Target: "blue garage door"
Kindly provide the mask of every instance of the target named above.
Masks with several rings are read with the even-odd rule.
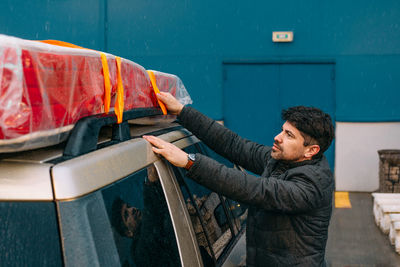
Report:
[[[335,99],[334,64],[319,64],[315,63],[309,64],[298,63],[294,64],[281,63],[265,64],[224,64],[224,121],[226,126],[244,137],[266,145],[272,145],[274,136],[280,131],[283,122],[280,117],[281,110],[292,106],[301,105],[317,107],[330,114],[335,121]],[[333,170],[334,162],[334,143],[325,154]]]

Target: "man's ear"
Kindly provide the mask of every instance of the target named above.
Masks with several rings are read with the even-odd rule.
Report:
[[[307,148],[305,152],[305,156],[306,158],[310,158],[310,159],[320,151],[320,146],[318,145],[310,145],[308,146],[307,147]]]

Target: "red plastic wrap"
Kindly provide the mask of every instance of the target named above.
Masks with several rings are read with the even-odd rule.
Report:
[[[100,52],[91,50],[62,47],[0,35],[0,152],[11,152],[36,148],[55,144],[65,140],[69,132],[80,118],[95,114],[103,113],[105,109],[104,102],[105,95],[103,69]],[[129,60],[121,59],[121,73],[124,96],[124,110],[147,107],[159,107],[147,72],[143,67]],[[190,97],[178,76],[159,72],[155,73],[158,90],[172,93],[184,104],[192,103]],[[115,56],[106,53],[111,85],[111,112],[115,104],[117,88],[117,69]]]

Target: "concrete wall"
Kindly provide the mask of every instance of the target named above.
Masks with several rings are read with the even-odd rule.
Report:
[[[400,149],[400,122],[384,123],[350,123],[338,122],[336,125],[335,170],[336,190],[341,191],[360,191],[371,192],[379,189],[379,159],[377,151],[383,149]]]

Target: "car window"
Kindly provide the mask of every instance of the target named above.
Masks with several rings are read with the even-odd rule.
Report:
[[[239,231],[244,229],[247,218],[247,205],[239,203],[239,202],[226,198],[224,198],[229,211],[230,211],[230,214],[233,219],[234,223],[235,234],[237,234]]]
[[[234,223],[234,228],[235,234],[244,229],[247,218],[247,210],[248,206],[247,205],[234,200],[223,197],[226,201],[226,205],[230,211],[230,215],[233,219]],[[235,168],[245,172],[246,170],[242,168],[235,165],[212,150],[207,146],[203,143],[197,144],[197,149],[200,153],[204,154],[225,165],[231,168]]]
[[[227,217],[221,204],[220,197],[214,192],[210,191],[188,179],[184,178],[187,186],[181,186],[182,193],[189,213],[196,236],[200,250],[204,265],[207,266],[214,266],[215,261],[220,257],[224,249],[232,238],[232,234],[229,226]]]
[[[216,193],[211,191],[203,186],[198,184],[185,176],[184,170],[173,167],[175,174],[180,181],[181,190],[189,213],[196,236],[202,257],[204,266],[214,266],[232,240],[232,232],[233,226],[227,215],[229,212],[223,203],[223,199]],[[188,153],[195,153],[198,151],[194,145],[184,149]]]
[[[113,231],[114,239],[118,252],[122,266],[146,267],[157,266],[181,266],[179,254],[173,228],[166,201],[154,165],[152,165],[144,169],[107,188],[102,190],[102,194],[108,215]]]
[[[62,266],[61,244],[59,236],[58,226],[56,214],[56,208],[54,202],[0,202],[0,266]]]

